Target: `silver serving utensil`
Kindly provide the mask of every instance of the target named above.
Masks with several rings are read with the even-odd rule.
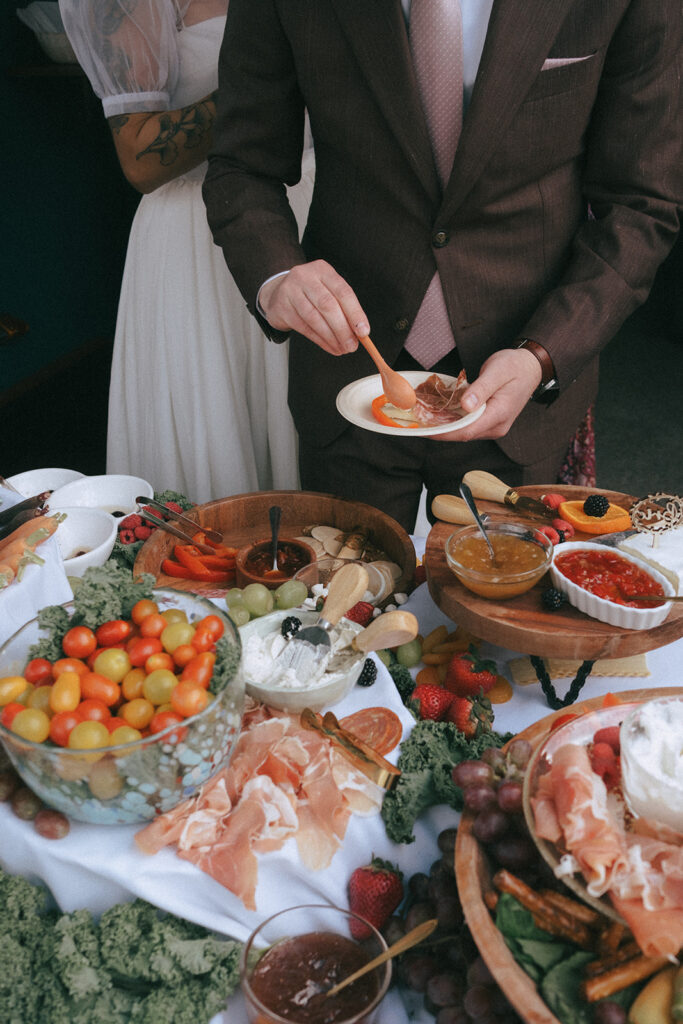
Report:
[[[165,531],[182,540],[186,543],[194,546],[200,551],[207,554],[215,554],[215,550],[209,545],[195,541],[192,535],[187,534],[183,531],[162,520],[141,508],[138,513],[149,525]]]
[[[193,529],[195,533],[199,531],[203,532],[207,539],[212,541],[217,544],[223,544],[223,537],[221,533],[202,526],[197,522],[184,515],[166,507],[166,506],[152,498],[144,496],[138,496],[135,501],[142,506],[148,505],[158,509],[166,516],[180,523]]]
[[[272,554],[273,558],[272,571],[275,572],[279,570],[277,558],[279,529],[282,510],[280,506],[271,506],[269,510],[269,515],[271,531]]]
[[[473,516],[478,527],[488,547],[493,567],[498,565],[494,550],[476,506],[472,493],[468,485],[463,481],[460,485],[460,493]]]
[[[369,579],[367,571],[361,563],[349,563],[337,571],[330,581],[328,592],[317,623],[299,630],[289,641],[277,659],[284,667],[291,668],[302,674],[309,672],[316,660],[329,651],[331,646],[329,633],[346,611],[361,599],[367,590]]]

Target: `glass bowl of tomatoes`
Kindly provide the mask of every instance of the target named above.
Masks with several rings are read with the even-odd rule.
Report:
[[[208,599],[186,592],[156,587],[151,597],[136,602],[129,619],[106,620],[94,628],[70,624],[74,603],[61,606],[66,613],[47,657],[35,656],[35,646],[47,635],[35,618],[23,626],[0,649],[0,739],[21,779],[49,806],[78,821],[102,824],[144,823],[193,795],[202,784],[227,765],[241,728],[244,697],[241,638],[236,625]]]

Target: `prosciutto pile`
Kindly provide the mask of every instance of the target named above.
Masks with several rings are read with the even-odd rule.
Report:
[[[255,896],[258,878],[258,854],[281,848],[290,837],[295,839],[302,865],[313,872],[328,866],[342,842],[352,813],[368,816],[379,812],[384,791],[352,766],[325,737],[301,727],[298,716],[272,709],[247,698],[240,735],[228,766],[204,784],[194,797],[153,820],[134,836],[140,850],[151,855],[167,845],[176,844],[178,856],[192,862],[236,895],[249,910],[256,910]]]
[[[461,370],[459,375],[454,383],[445,383],[437,374],[433,374],[416,388],[417,402],[412,411],[416,420],[422,426],[436,426],[454,421],[462,418],[465,414],[460,405],[461,398],[468,385],[465,371]]]
[[[628,924],[638,945],[645,955],[675,957],[683,946],[683,846],[673,838],[669,841],[627,830],[609,797],[603,780],[592,771],[587,747],[577,744],[565,744],[554,753],[550,770],[540,777],[535,797],[531,800],[537,836],[565,849],[578,866],[586,881],[588,893],[597,897],[607,893],[616,909]]]

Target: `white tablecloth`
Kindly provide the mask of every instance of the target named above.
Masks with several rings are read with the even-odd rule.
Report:
[[[149,857],[138,852],[132,839],[138,826],[95,826],[73,822],[69,836],[56,842],[39,837],[31,824],[17,819],[7,805],[0,804],[0,861],[7,870],[45,881],[63,911],[87,907],[97,914],[117,902],[140,896],[164,909],[244,941],[257,922],[280,909],[303,902],[328,902],[347,906],[346,883],[353,868],[368,861],[373,854],[399,864],[406,878],[416,871],[426,871],[439,855],[436,840],[439,830],[457,823],[457,813],[446,807],[433,808],[415,825],[416,842],[398,847],[387,839],[381,818],[352,818],[343,844],[328,869],[315,874],[302,872],[293,839],[280,851],[260,856],[256,912],[248,912],[235,896],[191,864],[178,858],[171,848]],[[648,686],[680,686],[683,673],[683,640],[647,654],[649,678],[589,678],[580,698]],[[495,729],[516,732],[550,713],[539,683],[516,688],[512,701],[495,707]],[[339,718],[367,704],[383,704],[395,710],[409,729],[413,720],[400,702],[390,676],[380,662],[378,679],[371,689],[357,688],[333,710]],[[442,623],[454,626],[432,602],[426,584],[416,589],[404,607],[416,614],[423,636]],[[418,1009],[410,1014],[399,994],[393,990],[382,1005],[377,1024],[408,1024],[408,1020],[432,1022],[433,1018]],[[239,992],[213,1024],[242,1024],[246,1018]],[[519,654],[485,644],[482,651],[497,662],[504,675],[506,662]],[[562,696],[571,680],[555,682],[558,693]],[[424,540],[414,540],[418,557],[424,552]]]

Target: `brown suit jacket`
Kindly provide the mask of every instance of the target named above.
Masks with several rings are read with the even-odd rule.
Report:
[[[562,392],[549,408],[530,402],[500,445],[513,460],[527,465],[566,445],[597,391],[597,356],[629,313],[646,297],[656,269],[675,241],[681,197],[680,70],[681,0],[495,0],[477,77],[449,183],[441,193],[414,77],[400,0],[231,0],[221,58],[218,124],[204,191],[212,231],[253,314],[258,287],[268,276],[305,260],[324,258],[352,285],[370,320],[373,340],[390,363],[401,349],[435,267],[439,269],[457,346],[470,381],[490,354],[525,335],[543,343],[553,358]],[[289,398],[297,428],[323,446],[346,426],[335,410],[335,396],[344,384],[375,371],[365,351],[334,358],[295,334],[291,344]],[[305,108],[309,111],[315,146],[317,183],[301,248],[282,184],[298,180]]]

